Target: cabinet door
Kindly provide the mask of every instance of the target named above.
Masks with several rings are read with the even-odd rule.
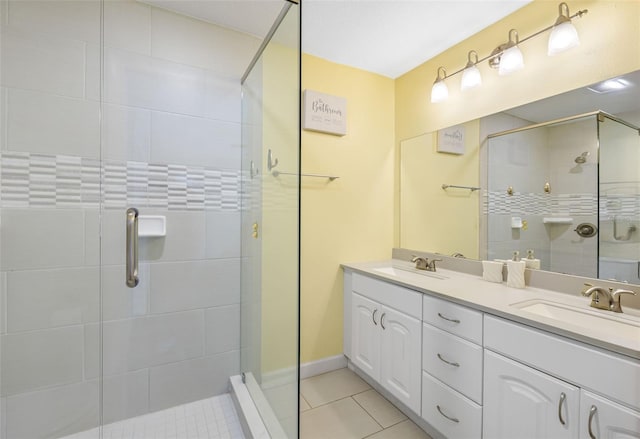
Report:
[[[565,382],[489,351],[485,349],[484,362],[483,439],[503,438],[507,439],[578,438],[579,389]]]
[[[640,438],[640,413],[629,409],[606,399],[583,390],[581,391],[580,412],[580,438],[617,439],[621,439]]]
[[[416,319],[398,311],[382,306],[382,313],[380,317],[381,339],[381,345],[380,358],[381,362],[380,377],[380,382],[385,388],[406,405],[417,413],[420,414],[421,382],[421,322]]]
[[[379,381],[380,371],[380,338],[379,321],[381,314],[380,305],[356,293],[352,293],[352,341],[351,346],[352,362],[363,371],[375,379]]]

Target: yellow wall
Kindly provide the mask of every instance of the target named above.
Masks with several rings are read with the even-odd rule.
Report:
[[[483,57],[498,44],[506,41],[509,29],[517,28],[521,36],[527,36],[554,22],[557,17],[557,1],[537,0],[397,79],[393,80],[307,56],[303,57],[303,87],[346,97],[348,101],[348,134],[343,138],[303,131],[302,144],[303,171],[338,174],[342,178],[332,183],[303,180],[302,203],[302,254],[301,343],[303,363],[342,353],[342,275],[338,265],[343,262],[389,258],[392,246],[400,243],[400,141],[593,83],[617,75],[640,69],[640,1],[571,1],[571,12],[587,8],[590,13],[574,22],[580,34],[581,46],[550,59],[546,54],[547,35],[543,35],[524,43],[525,70],[500,78],[496,72],[485,65],[480,66],[483,77],[483,86],[460,95],[459,88],[460,75],[449,80],[450,99],[444,103],[430,104],[430,91],[438,66],[444,66],[451,72],[465,66],[468,50],[474,49]],[[466,223],[478,224],[478,204],[474,202],[465,206],[458,205],[447,230],[440,230],[441,235],[450,231],[459,234],[460,242],[478,242],[478,229]],[[451,156],[433,153],[424,164],[424,172],[434,184],[457,182]],[[474,173],[465,177],[464,184],[478,184],[479,161],[474,151],[473,161],[465,163],[466,169],[475,169]],[[424,242],[424,251],[436,246],[437,241]],[[444,214],[436,208],[434,214]]]
[[[548,33],[532,39],[520,45],[524,55],[525,69],[507,76],[500,76],[485,63],[479,66],[484,81],[481,87],[460,93],[460,74],[447,80],[450,95],[446,102],[435,104],[430,103],[430,91],[439,66],[444,66],[449,73],[461,69],[466,63],[468,51],[474,49],[482,57],[491,52],[495,46],[507,40],[509,29],[516,28],[523,38],[553,23],[557,17],[557,1],[538,0],[439,55],[396,80],[396,180],[395,243],[400,244],[400,193],[399,146],[401,141],[453,125],[587,85],[608,78],[640,69],[640,1],[573,1],[569,3],[572,14],[581,9],[589,9],[588,15],[573,20],[582,41],[579,47],[552,57],[547,56]],[[460,240],[478,242],[478,231],[468,225],[471,217],[477,225],[479,215],[476,203],[468,203],[467,208],[439,214],[451,219],[448,225],[437,230],[438,235],[460,234]],[[449,175],[449,156],[433,154],[424,164],[424,173],[438,182],[456,184]],[[421,250],[444,251],[437,241],[429,241]],[[479,181],[469,181],[461,175],[459,181],[465,180],[465,184],[478,185]],[[466,256],[477,257],[477,253]]]
[[[301,259],[302,263],[301,306],[301,363],[340,354],[342,350],[342,271],[339,265],[344,262],[389,258],[393,242],[394,84],[392,79],[330,62],[304,54],[302,66],[303,78],[301,87],[347,98],[347,134],[342,137],[308,131],[302,132],[302,172],[340,175],[336,181],[307,178],[302,179]]]

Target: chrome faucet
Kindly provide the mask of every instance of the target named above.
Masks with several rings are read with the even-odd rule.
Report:
[[[612,295],[613,289],[611,288],[607,289],[602,287],[594,286],[588,283],[585,283],[585,289],[581,293],[582,295],[587,297],[591,296],[592,300],[591,301],[590,306],[595,308],[607,310],[611,310],[613,302]]]
[[[628,290],[620,289],[616,289],[612,294],[612,302],[611,311],[618,313],[623,313],[623,311],[621,307],[621,296],[624,294],[636,295],[636,293],[632,291]]]
[[[439,262],[443,260],[441,259],[433,259],[427,263],[427,271],[436,272],[436,262]]]

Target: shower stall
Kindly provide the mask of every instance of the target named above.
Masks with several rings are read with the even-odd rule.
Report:
[[[242,437],[241,419],[228,393],[230,376],[242,376],[255,408],[271,437],[297,437],[298,431],[300,5],[287,0],[270,1],[271,29],[265,40],[223,25],[228,17],[256,13],[244,2],[136,0],[1,0],[0,13],[0,439],[136,437]],[[293,175],[268,173],[267,157],[278,158],[278,168]]]
[[[541,269],[583,276],[636,283],[640,282],[640,172],[637,165],[640,155],[640,129],[630,121],[599,111],[532,125],[521,119],[505,114],[497,116],[495,123],[516,125],[520,127],[489,135],[487,144],[488,182],[484,211],[487,227],[487,259],[510,259],[515,250],[524,258],[529,249],[541,260]],[[640,115],[634,113],[623,115],[635,121]]]

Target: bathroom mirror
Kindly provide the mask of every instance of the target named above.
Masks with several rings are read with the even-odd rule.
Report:
[[[587,87],[578,89],[465,123],[465,155],[446,155],[436,152],[437,133],[430,133],[402,141],[400,145],[400,247],[448,254],[461,253],[467,257],[483,259],[507,259],[517,250],[523,258],[532,249],[542,269],[570,274],[618,280],[640,285],[640,135],[636,127],[640,126],[640,70]],[[421,164],[436,154],[442,166],[437,175],[426,175]],[[477,241],[470,242],[468,233],[459,233],[464,229],[477,231]],[[433,206],[438,206],[437,216],[433,212]],[[442,184],[454,185],[443,189]]]

